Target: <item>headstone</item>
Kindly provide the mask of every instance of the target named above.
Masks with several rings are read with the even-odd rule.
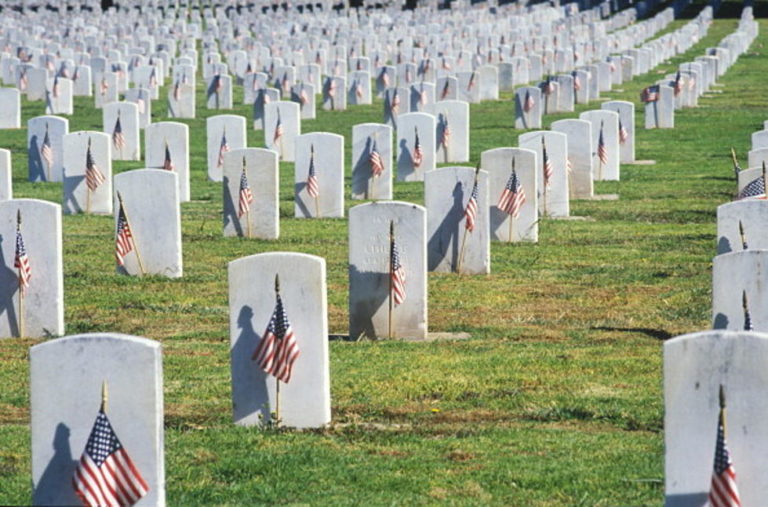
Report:
[[[64,186],[63,203],[63,210],[65,214],[89,213],[100,214],[112,214],[112,164],[110,150],[111,141],[109,135],[101,132],[91,131],[79,131],[63,136],[62,142],[63,148],[62,156],[63,166],[62,170]]]
[[[243,148],[227,152],[224,156],[223,180],[224,236],[234,236],[264,239],[277,239],[279,235],[279,166],[277,152],[260,148]],[[251,199],[247,199],[250,192]]]
[[[392,140],[393,134],[392,129],[389,125],[373,123],[365,123],[352,126],[352,199],[366,199],[387,200],[392,199]]]
[[[537,155],[535,151],[522,148],[497,148],[481,152],[481,168],[488,173],[489,187],[489,214],[491,239],[504,242],[517,241],[538,242],[538,211],[536,171],[537,166],[536,159]],[[514,210],[506,204],[506,199],[502,201],[502,196],[511,180],[513,165],[521,188],[514,193],[520,193],[517,199],[525,198],[520,206],[516,216],[509,213]],[[499,207],[500,202],[506,206],[506,211]]]
[[[232,109],[233,104],[232,95],[232,80],[231,76],[222,74],[215,74],[208,79],[206,90],[206,104],[208,109],[220,110],[221,109]]]
[[[435,97],[437,101],[450,100],[458,100],[458,80],[452,76],[446,76],[438,79],[434,89],[435,89]]]
[[[592,110],[581,113],[579,119],[589,121],[592,125],[593,159],[593,173],[596,181],[618,181],[620,177],[619,150],[619,134],[618,129],[619,115],[613,111],[605,110]],[[601,137],[603,149],[601,150]],[[605,155],[601,158],[601,152]]]
[[[435,87],[434,83],[420,82],[411,85],[409,89],[410,105],[410,112],[427,112],[431,105],[435,103]]]
[[[70,132],[68,119],[55,116],[39,116],[29,120],[27,124],[27,138],[29,173],[29,181],[52,181],[61,182],[63,177],[63,137]],[[46,143],[46,131],[48,138]]]
[[[347,94],[347,104],[354,105],[367,104],[371,104],[370,74],[366,71],[355,71],[349,73],[347,80],[349,87]]]
[[[558,106],[557,112],[570,112],[574,111],[575,104],[574,93],[574,78],[570,75],[560,75],[556,77],[559,85],[558,90],[558,98],[557,100]]]
[[[520,147],[532,150],[537,153],[537,168],[536,172],[538,195],[539,214],[543,216],[558,217],[566,217],[570,215],[567,167],[567,136],[561,132],[541,131],[535,131],[520,135],[518,140]],[[551,175],[548,179],[549,185],[545,185],[545,173],[544,148],[546,148],[547,158],[552,169]]]
[[[175,122],[159,122],[150,124],[145,130],[145,167],[150,168],[155,168],[167,170],[174,172],[178,175],[179,190],[178,194],[181,202],[186,202],[190,200],[189,139],[189,128],[186,124]]]
[[[245,148],[247,139],[246,132],[245,118],[237,115],[216,115],[208,118],[206,123],[207,129],[207,155],[208,179],[212,181],[222,181],[224,161],[224,154],[229,151],[238,149]]]
[[[118,101],[119,97],[118,82],[118,77],[116,73],[112,72],[105,72],[96,76],[95,85],[94,102],[95,108],[99,109],[103,108],[104,104]]]
[[[768,250],[768,240],[763,233],[768,223],[768,201],[761,199],[744,199],[717,206],[717,253],[722,254],[750,249],[757,250]]]
[[[316,132],[297,136],[295,144],[295,217],[300,218],[317,218],[344,217],[344,137],[337,134]]]
[[[564,133],[567,137],[568,154],[567,163],[569,169],[569,183],[570,199],[590,199],[594,196],[593,179],[593,163],[592,146],[594,145],[592,124],[588,120],[572,119],[557,120],[551,124],[551,130]]]
[[[624,101],[609,101],[602,104],[602,109],[616,112],[619,116],[619,134],[618,132],[619,143],[620,163],[633,163],[635,160],[635,107],[632,102]]]
[[[465,102],[444,100],[433,104],[427,111],[435,117],[437,124],[436,137],[437,143],[436,162],[440,163],[451,162],[469,162],[469,104]]]
[[[515,129],[532,129],[541,128],[542,124],[541,120],[543,112],[542,94],[540,89],[536,87],[518,88],[515,92]]]
[[[397,136],[397,181],[423,181],[425,173],[435,168],[436,141],[435,137],[436,125],[435,117],[429,114],[417,112],[402,114],[398,117]]]
[[[325,259],[316,256],[298,253],[271,252],[241,258],[229,263],[229,292],[233,417],[236,424],[244,426],[266,424],[277,407],[277,378],[265,372],[252,357],[265,333],[276,307],[275,280],[278,275],[281,301],[300,353],[292,365],[289,382],[280,382],[280,412],[277,416],[282,426],[301,428],[319,428],[331,422],[326,273]]]
[[[658,128],[674,128],[674,91],[672,87],[664,85],[659,85],[656,87],[650,87],[652,91],[655,88],[657,95],[657,100],[651,101],[645,103],[645,129]]]
[[[735,471],[740,500],[743,505],[760,504],[768,493],[768,473],[761,465],[768,447],[768,433],[762,423],[768,415],[768,407],[763,400],[768,379],[763,365],[768,354],[768,334],[740,331],[705,331],[676,337],[664,343],[664,380],[665,506],[678,507],[708,504],[708,496],[712,482],[718,427],[719,405],[719,390],[721,385],[725,399],[727,423],[725,437]]]
[[[32,503],[38,505],[73,505],[82,503],[75,494],[72,480],[101,406],[103,383],[107,382],[108,402],[105,413],[119,441],[148,486],[147,494],[136,505],[165,506],[165,496],[162,350],[159,342],[144,338],[113,333],[96,333],[70,336],[37,344],[30,349],[30,386],[32,458]]]
[[[585,104],[589,102],[590,98],[590,94],[591,80],[590,73],[585,70],[580,69],[572,72],[572,82],[574,99],[576,104]]]
[[[267,88],[258,90],[256,99],[253,104],[253,130],[264,130],[264,114],[265,106],[270,103],[280,101],[280,91],[274,88]]]
[[[405,114],[410,112],[409,89],[401,87],[399,88],[390,88],[386,90],[383,103],[384,111],[384,123],[389,125],[396,129],[398,124],[398,119],[401,114]]]
[[[253,72],[246,75],[243,85],[243,103],[247,105],[252,105],[257,98],[260,90],[267,88],[269,86],[267,74],[262,72]]]
[[[125,93],[125,101],[136,104],[138,113],[139,128],[142,129],[146,128],[151,122],[152,114],[152,105],[150,91],[144,88],[129,88]]]
[[[306,83],[300,83],[295,85],[291,89],[291,100],[299,105],[301,119],[316,119],[316,104],[315,89],[313,85]]]
[[[4,268],[0,274],[0,305],[4,311],[0,322],[0,337],[6,338],[11,337],[39,338],[62,335],[64,331],[64,311],[61,206],[50,202],[33,199],[14,199],[0,202],[0,246],[0,267]],[[19,227],[29,267],[28,285],[21,296],[19,270],[15,265],[17,222],[20,216],[21,222]],[[20,307],[20,296],[23,302]]]
[[[768,147],[766,148],[761,148],[750,150],[748,153],[748,168],[761,168],[762,164],[764,163],[768,164]]]
[[[480,82],[481,78],[477,71],[472,71],[470,72],[457,72],[456,76],[458,80],[458,88],[459,100],[471,103],[479,103],[481,100],[481,86]]]
[[[0,88],[0,129],[16,129],[21,127],[21,117],[20,94],[19,90],[12,88]]]
[[[140,160],[140,145],[138,117],[138,108],[136,104],[125,102],[115,102],[103,105],[103,131],[111,136],[112,144],[111,156],[113,160]]]
[[[395,84],[396,74],[396,69],[392,66],[383,66],[376,70],[376,78],[375,82],[377,95],[381,97],[387,88],[389,88]]]
[[[347,96],[346,92],[347,88],[346,83],[346,78],[337,76],[335,77],[328,77],[323,84],[323,109],[331,111],[341,110],[345,110],[347,105],[346,100]]]
[[[58,114],[69,115],[73,115],[73,108],[72,81],[65,78],[56,77],[48,80],[46,92],[46,114],[54,115]]]
[[[301,133],[301,123],[299,105],[293,102],[285,101],[267,103],[265,107],[264,123],[265,127],[264,132],[264,142],[266,147],[275,151],[280,155],[281,160],[288,161],[295,161],[295,140]]]
[[[380,201],[358,205],[349,210],[349,335],[355,339],[361,336],[372,338],[400,338],[423,339],[427,338],[427,253],[426,249],[427,225],[427,214],[424,207],[410,203],[394,201],[386,202]],[[391,284],[391,251],[390,224],[393,224],[394,239],[400,265],[404,274],[402,300],[397,304]],[[390,298],[392,303],[391,320],[389,319]]]
[[[490,254],[488,182],[488,172],[480,170],[477,174],[474,168],[466,167],[448,167],[430,171],[425,174],[425,206],[427,210],[428,256],[428,269],[432,271],[471,274],[486,274],[490,272]],[[475,181],[477,182],[477,192],[475,219],[472,228],[466,211],[471,200]]]
[[[182,259],[181,226],[177,174],[166,170],[150,169],[137,169],[118,174],[114,178],[116,220],[117,225],[121,197],[124,212],[131,230],[133,249],[124,256],[124,265],[118,267],[118,271],[130,275],[158,275],[172,278],[181,277],[183,272]]]
[[[0,148],[0,201],[8,200],[13,198],[12,193],[12,172],[11,151],[9,150]]]
[[[751,133],[751,146],[753,150],[761,148],[768,148],[768,130],[762,130]]]
[[[89,97],[93,95],[91,71],[91,67],[86,65],[78,65],[72,78],[73,86],[73,96],[85,96]]]

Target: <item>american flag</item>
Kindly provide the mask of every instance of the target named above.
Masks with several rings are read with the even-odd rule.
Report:
[[[379,78],[381,82],[383,87],[385,88],[389,87],[390,79],[386,68],[382,68],[382,70],[379,76]]]
[[[357,99],[362,99],[363,97],[363,90],[362,85],[359,80],[355,80],[353,85],[354,91],[354,93]]]
[[[245,157],[243,160],[243,166],[239,186],[239,202],[238,217],[241,217],[249,211],[250,205],[253,201],[253,195],[248,182],[247,177],[245,163]]]
[[[440,143],[443,147],[447,148],[450,141],[451,133],[447,115],[443,115],[442,130],[442,134],[441,138]]]
[[[230,151],[230,148],[227,141],[226,136],[226,131],[224,131],[222,135],[218,156],[217,163],[217,167],[223,167],[224,161],[224,154]]]
[[[477,175],[475,179],[470,197],[465,209],[465,226],[468,232],[473,232],[474,231],[477,216],[478,206],[478,186]]]
[[[443,57],[442,60],[442,69],[445,70],[449,71],[451,70],[451,66],[449,62],[447,61],[445,57]]]
[[[390,103],[390,111],[392,115],[395,115],[399,113],[400,101],[400,99],[399,94],[397,89],[395,89],[392,95]]]
[[[643,89],[641,93],[641,101],[645,103],[654,102],[658,100],[659,96],[658,92],[658,88],[654,86],[650,86]]]
[[[48,167],[51,167],[53,164],[53,153],[52,146],[49,135],[48,126],[46,123],[46,129],[40,152],[41,157]]]
[[[599,134],[597,150],[597,154],[601,164],[607,164],[608,158],[607,148],[605,144],[604,139],[603,124],[601,123],[600,131]]]
[[[314,160],[314,148],[312,145],[308,173],[306,184],[308,195],[314,198],[319,197],[319,188],[318,181],[316,175]]]
[[[427,104],[428,100],[428,95],[426,91],[423,86],[423,82],[420,90],[419,93],[418,103],[423,106]]]
[[[752,323],[751,316],[749,311],[748,306],[746,291],[743,291],[742,302],[744,317],[744,330],[749,331],[753,331],[754,329]],[[744,243],[744,249],[746,249],[746,243]],[[740,223],[740,229],[741,227],[741,221]],[[742,241],[744,241],[743,238],[742,236]]]
[[[675,77],[673,84],[674,94],[674,96],[678,96],[681,92],[682,91],[681,74],[679,70],[678,70]]]
[[[77,65],[74,70],[74,74],[72,76],[72,81],[76,82],[79,78],[79,68]]]
[[[718,422],[718,426],[713,471],[708,499],[711,507],[736,507],[741,506],[741,501],[736,482],[736,476],[735,469],[731,460],[725,437],[725,411],[723,395],[721,387],[721,404]]]
[[[377,149],[376,141],[374,140],[372,143],[370,152],[369,157],[369,161],[371,168],[371,172],[373,177],[377,177],[381,175],[384,171],[384,166],[382,158],[380,154]]]
[[[54,72],[55,70],[55,65],[53,61],[52,57],[49,57],[46,62],[46,69],[51,72]]]
[[[85,177],[87,186],[90,191],[95,191],[98,187],[107,180],[96,164],[93,157],[91,149],[91,142],[89,138],[86,154],[86,158]]]
[[[28,85],[28,78],[26,69],[23,69],[20,74],[19,79],[19,88],[21,91],[25,91],[27,89]]]
[[[515,218],[519,217],[520,211],[523,205],[526,201],[526,196],[519,178],[514,168],[496,205],[499,209]]]
[[[282,137],[284,133],[281,117],[279,109],[277,109],[277,120],[274,131],[273,140],[273,144],[277,144]]]
[[[334,78],[329,76],[328,81],[327,90],[327,94],[329,98],[334,98],[336,93],[336,83]]]
[[[158,81],[156,73],[156,67],[153,67],[151,73],[149,77],[149,87],[150,89],[154,88],[158,86]]]
[[[180,100],[180,83],[178,80],[174,83],[173,92],[173,98],[176,102]]]
[[[127,254],[133,250],[133,238],[131,229],[125,212],[123,203],[121,199],[119,199],[119,207],[117,224],[116,229],[116,239],[115,254],[117,263],[120,267],[124,265],[124,259]]]
[[[52,88],[52,96],[56,99],[59,95],[60,91],[60,87],[59,80],[58,76],[55,76],[53,81]]]
[[[126,142],[122,129],[120,115],[118,115],[115,125],[113,130],[112,137],[113,146],[119,151],[125,148]]]
[[[575,91],[579,91],[582,87],[580,78],[579,78],[578,74],[574,72],[573,75],[573,87]]]
[[[75,491],[85,506],[92,507],[107,505],[133,505],[148,493],[149,486],[124,448],[114,431],[104,411],[100,409],[86,444],[85,449],[77,466],[72,480]]]
[[[391,233],[390,240],[390,268],[391,290],[390,296],[393,300],[394,304],[399,305],[405,301],[406,297],[405,286],[406,278],[405,271],[401,263],[396,241],[393,233]]]
[[[415,136],[414,147],[411,154],[412,163],[414,168],[419,168],[423,161],[423,154],[421,146],[417,129],[415,129]]]
[[[20,227],[20,211],[17,216],[16,242],[15,247],[14,267],[18,270],[18,278],[21,295],[25,294],[30,285],[31,271],[31,267],[21,232]]]
[[[140,97],[136,97],[136,102],[139,115],[140,114],[144,114],[146,110],[146,104],[144,99]]]
[[[252,360],[256,361],[263,371],[274,376],[280,381],[288,383],[291,378],[293,364],[300,354],[299,348],[279,294],[276,294],[276,305],[265,332],[252,356]]]
[[[753,180],[746,185],[738,194],[738,198],[741,199],[752,197],[760,197],[765,198],[765,180],[763,175]]]
[[[309,98],[305,88],[303,85],[300,85],[299,98],[299,102],[301,106],[302,107],[308,103],[309,102]]]
[[[554,93],[555,87],[553,82],[549,76],[546,81],[544,83],[542,87],[543,89],[543,93],[548,96]]]
[[[106,94],[109,88],[109,85],[107,80],[106,77],[102,77],[101,82],[100,80],[100,85],[99,89],[102,96]]]
[[[165,146],[164,155],[164,159],[162,168],[169,171],[173,171],[175,167],[174,166],[171,155],[168,143],[166,141]]]
[[[219,94],[223,86],[222,80],[220,74],[216,74],[213,79],[213,84],[212,88],[214,94]]]
[[[544,183],[547,188],[551,185],[551,180],[553,176],[554,172],[552,164],[547,154],[545,142],[542,136],[542,149],[543,171]]]
[[[284,72],[280,84],[283,93],[287,94],[290,88],[290,82],[288,77],[287,72]]]
[[[629,134],[627,130],[624,126],[620,119],[619,120],[619,127],[618,132],[619,140],[620,144],[624,144],[629,138]]]
[[[409,84],[412,80],[413,79],[412,72],[410,65],[406,64],[405,75],[405,80],[406,84]]]
[[[695,89],[696,83],[695,77],[692,75],[690,75],[688,81],[688,86],[690,90],[691,90]]]
[[[477,72],[473,71],[470,76],[467,87],[467,91],[471,91],[474,87],[475,83],[475,79],[476,73]]]
[[[532,111],[535,105],[535,102],[529,91],[526,91],[525,99],[523,105],[523,111],[526,113]]]
[[[58,75],[61,77],[65,78],[69,78],[70,77],[69,70],[65,63],[63,62],[62,62],[59,68]]]
[[[440,100],[445,100],[447,97],[449,93],[450,89],[450,82],[446,77],[444,85],[441,92]]]

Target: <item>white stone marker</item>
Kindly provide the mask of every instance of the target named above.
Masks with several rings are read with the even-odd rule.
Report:
[[[91,131],[79,131],[63,136],[63,211],[67,214],[87,213],[102,214],[112,214],[112,163],[110,151],[111,141],[109,135],[101,132]]]
[[[270,103],[265,105],[264,118],[264,140],[266,147],[275,151],[280,155],[281,160],[288,161],[295,161],[295,146],[296,138],[301,135],[301,126],[300,109],[297,103],[286,101],[279,101]]]
[[[145,88],[129,88],[125,93],[125,101],[136,104],[138,113],[139,128],[143,129],[151,123],[152,115],[152,107],[151,94],[149,90]]]
[[[280,298],[300,353],[293,364],[289,382],[279,382],[279,418],[281,426],[301,428],[318,428],[331,422],[326,275],[325,259],[301,253],[271,252],[241,258],[229,263],[229,293],[233,419],[236,424],[246,426],[265,424],[278,407],[277,377],[266,373],[252,357],[262,339],[276,307],[275,278],[279,276]]]
[[[537,168],[536,175],[537,183],[539,212],[540,216],[561,217],[569,216],[569,193],[567,169],[567,136],[561,132],[543,131],[535,131],[520,135],[518,140],[520,147],[532,150],[537,153]],[[552,169],[549,186],[545,184],[545,172],[544,148],[546,149],[547,158]]]
[[[366,71],[355,71],[349,73],[347,80],[349,87],[347,94],[347,104],[351,105],[370,104],[372,103],[371,99],[370,74]]]
[[[316,102],[315,89],[313,85],[306,83],[300,83],[292,87],[290,96],[291,100],[299,105],[301,116],[300,114],[301,119],[316,119]]]
[[[764,162],[768,165],[768,148],[757,148],[759,149],[750,150],[748,153],[748,168],[760,168]]]
[[[396,129],[398,125],[398,119],[401,114],[410,113],[409,89],[401,87],[398,88],[389,88],[385,91],[383,103],[384,111],[384,122]]]
[[[300,218],[317,218],[344,217],[344,136],[330,133],[316,132],[297,136],[295,147],[295,217]]]
[[[616,112],[607,110],[593,110],[582,112],[578,118],[588,121],[592,124],[593,158],[593,168],[595,181],[618,181],[620,177],[619,150],[619,133],[618,128],[619,116]],[[603,156],[601,158],[601,137],[602,136]]]
[[[632,102],[624,101],[609,101],[602,104],[602,109],[613,111],[619,115],[619,141],[620,163],[633,163],[635,160],[635,107]]]
[[[323,84],[323,109],[326,110],[338,111],[345,110],[347,105],[347,96],[346,92],[347,88],[346,83],[346,78],[338,76],[334,77],[328,77]]]
[[[266,88],[258,91],[256,99],[253,104],[253,130],[264,130],[264,113],[266,105],[270,103],[280,101],[280,90],[273,88]]]
[[[536,129],[541,128],[542,124],[543,103],[541,90],[536,87],[525,87],[519,88],[515,91],[515,129]]]
[[[478,68],[477,71],[480,77],[480,96],[481,100],[498,100],[499,96],[499,73],[497,67],[494,65],[485,65]]]
[[[591,199],[594,195],[593,178],[593,157],[592,153],[593,139],[593,132],[592,125],[588,120],[572,119],[557,120],[551,124],[551,130],[564,133],[567,137],[568,154],[567,165],[570,169],[569,174],[569,185],[570,199]]]
[[[180,203],[190,201],[189,145],[189,128],[186,124],[175,122],[159,122],[148,125],[145,131],[145,167],[150,168],[156,168],[173,171],[178,174],[179,192]]]
[[[481,152],[481,168],[489,173],[489,214],[491,239],[504,242],[517,241],[538,242],[538,204],[536,151],[522,148],[497,148]],[[498,207],[500,202],[506,205],[506,201],[501,199],[508,184],[512,190],[518,187],[510,179],[512,175],[513,161],[515,172],[521,188],[514,193],[521,192],[525,197],[525,201],[521,205],[517,216],[510,215],[511,208],[507,207],[507,212]]]
[[[14,88],[0,88],[0,129],[16,129],[21,127],[20,91]]]
[[[352,126],[352,199],[392,199],[392,140],[393,134],[392,129],[389,125],[373,123],[365,123]],[[378,158],[373,154],[378,153]]]
[[[427,236],[427,213],[424,207],[410,203],[394,201],[386,202],[379,201],[359,205],[349,209],[349,334],[354,339],[363,335],[370,338],[379,337],[425,339],[427,335],[427,262],[426,240]],[[404,273],[404,298],[400,304],[396,304],[391,286],[391,253],[390,224],[393,224],[395,242],[400,264]],[[390,330],[390,297],[392,305]]]
[[[73,96],[84,96],[91,97],[93,94],[91,67],[86,65],[78,65],[75,69],[72,79],[73,85]]]
[[[246,147],[247,136],[246,135],[246,120],[243,116],[233,115],[216,115],[208,118],[206,123],[207,129],[207,153],[208,179],[212,181],[222,181],[222,173],[224,162],[224,154],[228,151]]]
[[[27,124],[27,141],[28,151],[29,181],[62,181],[63,157],[63,137],[70,132],[68,119],[55,116],[39,116],[29,120]],[[46,131],[48,136],[46,142]]]
[[[658,128],[674,128],[674,92],[672,87],[664,85],[650,86],[650,94],[657,93],[657,100],[645,102],[645,129]]]
[[[759,250],[768,250],[768,237],[763,233],[768,225],[768,201],[761,199],[745,199],[731,202],[718,206],[717,211],[717,253],[722,254],[750,249]]]
[[[115,223],[117,225],[120,206],[118,195],[122,198],[125,214],[129,222],[133,239],[133,250],[124,257],[124,266],[118,266],[118,272],[131,275],[153,274],[174,278],[183,275],[182,260],[181,226],[177,174],[166,170],[150,169],[139,169],[123,172],[114,177],[115,199],[114,197]]]
[[[427,229],[428,237],[427,250],[429,271],[454,272],[466,274],[486,274],[490,272],[490,244],[488,175],[487,171],[479,171],[475,180],[476,170],[470,167],[448,167],[430,171],[425,174],[425,205],[428,215]],[[474,228],[469,229],[466,209],[472,197],[474,181],[478,182]]]
[[[55,77],[48,80],[46,92],[46,102],[45,113],[51,115],[58,114],[69,115],[73,115],[72,86],[72,80],[64,78]]]
[[[11,151],[9,150],[0,148],[0,201],[8,200],[13,198],[12,193],[12,164]]]
[[[179,77],[174,79],[173,83],[169,86],[167,98],[168,104],[168,118],[185,118],[190,119],[195,117],[196,98],[195,87],[193,83],[185,81],[183,77]]]
[[[421,82],[410,85],[409,89],[410,112],[428,112],[430,105],[435,103],[435,85],[432,83],[424,82]]]
[[[436,101],[449,100],[458,100],[458,80],[452,76],[446,76],[438,79],[435,88],[435,97]]]
[[[277,152],[260,148],[244,148],[227,152],[224,156],[223,182],[224,236],[235,236],[264,239],[277,239],[279,235],[279,164]],[[250,192],[251,199],[247,199]],[[245,180],[242,179],[245,171]]]
[[[764,365],[768,354],[768,334],[739,331],[705,331],[676,337],[664,343],[664,397],[665,477],[665,506],[680,507],[706,504],[712,478],[718,427],[719,405],[719,387],[723,386],[726,409],[726,441],[736,473],[736,481],[742,505],[759,505],[768,495],[768,471],[761,466],[768,448],[768,432],[764,423],[768,414],[768,406],[764,400],[768,379]]]
[[[206,104],[207,108],[216,110],[223,109],[232,109],[233,105],[232,94],[232,80],[231,76],[222,74],[215,74],[208,79],[206,90]]]
[[[745,250],[738,249],[734,251],[716,256],[713,261],[713,287],[712,294],[713,328],[718,329],[738,330],[744,329],[745,313],[743,306],[742,293],[746,294],[748,308],[754,330],[761,331],[768,329],[768,294],[765,289],[765,271],[768,266],[768,251],[751,249]]]
[[[99,109],[103,108],[103,105],[109,103],[119,101],[118,78],[117,73],[111,72],[104,72],[96,75],[95,84],[94,102],[95,108]]]
[[[460,101],[445,100],[434,103],[427,108],[427,112],[433,115],[436,119],[437,124],[436,137],[436,162],[440,163],[451,162],[469,162],[469,118],[470,112],[468,103]]]
[[[479,103],[481,99],[481,95],[480,74],[476,71],[471,71],[467,72],[457,72],[456,76],[458,80],[458,91],[460,100],[471,103]]]
[[[93,333],[66,337],[41,343],[30,348],[30,386],[32,458],[32,503],[39,505],[81,505],[72,485],[72,479],[101,406],[103,382],[107,383],[108,401],[105,413],[120,442],[149,487],[147,494],[135,506],[165,506],[165,498],[162,352],[160,343],[149,339],[114,333]]]
[[[63,335],[64,331],[62,243],[61,208],[58,204],[32,199],[15,199],[0,202],[0,242],[3,270],[0,297],[4,315],[0,319],[0,337],[4,338],[20,336],[34,338]],[[24,291],[20,291],[19,269],[14,267],[16,248],[17,218],[21,216],[20,230],[30,270],[28,285]]]
[[[402,114],[398,117],[396,148],[398,174],[397,181],[423,181],[425,172],[435,169],[436,138],[435,140],[436,124],[435,117],[430,114],[417,112]]]
[[[112,144],[111,156],[113,160],[140,160],[140,147],[138,107],[135,103],[121,102],[114,102],[103,105],[103,131],[111,136]]]

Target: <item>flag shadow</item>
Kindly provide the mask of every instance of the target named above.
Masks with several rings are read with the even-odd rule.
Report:
[[[450,256],[450,261],[451,271],[454,271],[458,263],[461,233],[460,228],[464,214],[463,199],[464,201],[464,190],[461,182],[457,182],[453,190],[453,204],[436,230],[428,242],[428,270],[432,271],[436,270],[446,257]]]
[[[223,218],[224,229],[231,223],[236,231],[237,236],[242,237],[245,235],[240,220],[237,215],[237,206],[231,193],[229,187],[229,177],[224,176],[223,181],[223,194],[224,192],[223,201],[224,205]],[[238,197],[238,204],[239,202],[239,195]]]

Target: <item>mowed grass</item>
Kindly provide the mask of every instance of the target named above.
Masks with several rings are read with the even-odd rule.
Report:
[[[217,113],[204,109],[203,82],[198,82],[198,119],[189,120],[193,201],[182,205],[185,274],[182,279],[130,278],[114,274],[112,217],[64,216],[65,314],[68,334],[98,331],[124,332],[160,340],[164,346],[165,442],[167,496],[169,505],[282,503],[325,504],[415,504],[576,505],[659,504],[663,498],[663,419],[661,351],[665,338],[710,327],[711,259],[715,252],[715,210],[736,191],[728,151],[732,145],[744,160],[752,134],[768,116],[763,76],[768,69],[763,34],[720,82],[695,108],[676,112],[676,129],[644,131],[638,91],[736,30],[736,20],[715,20],[706,37],[687,53],[603,96],[636,102],[637,158],[656,160],[656,165],[622,165],[620,182],[597,182],[596,193],[619,193],[619,201],[573,201],[572,215],[591,217],[592,221],[541,220],[539,244],[492,244],[492,273],[487,277],[429,273],[429,328],[433,331],[470,333],[467,340],[420,343],[331,341],[333,424],[327,429],[303,432],[244,429],[231,424],[226,263],[243,256],[266,251],[296,251],[322,256],[327,260],[330,330],[347,334],[347,220],[297,220],[293,218],[293,164],[281,163],[281,239],[272,242],[222,238],[221,185],[207,181],[205,163],[205,118]],[[31,500],[28,349],[39,340],[0,340],[0,504],[25,504]],[[518,144],[510,93],[498,101],[471,106],[471,164],[487,149]],[[0,131],[0,146],[13,149],[15,195],[61,202],[61,185],[26,182],[26,131]],[[303,132],[328,131],[345,135],[349,161],[352,124],[381,121],[382,103],[341,112],[318,112],[318,120],[303,122]],[[78,114],[70,118],[70,131],[101,128],[101,112],[93,109],[91,98],[76,98]],[[395,183],[395,199],[423,203],[422,183]],[[43,113],[42,103],[23,103],[23,121]],[[153,104],[154,121],[166,120],[163,99]],[[249,131],[249,146],[264,146],[262,131]],[[143,163],[117,163],[116,172],[141,167]],[[251,118],[250,107],[238,105],[233,112]],[[576,114],[546,116],[546,123]],[[596,101],[578,111],[600,107]]]

